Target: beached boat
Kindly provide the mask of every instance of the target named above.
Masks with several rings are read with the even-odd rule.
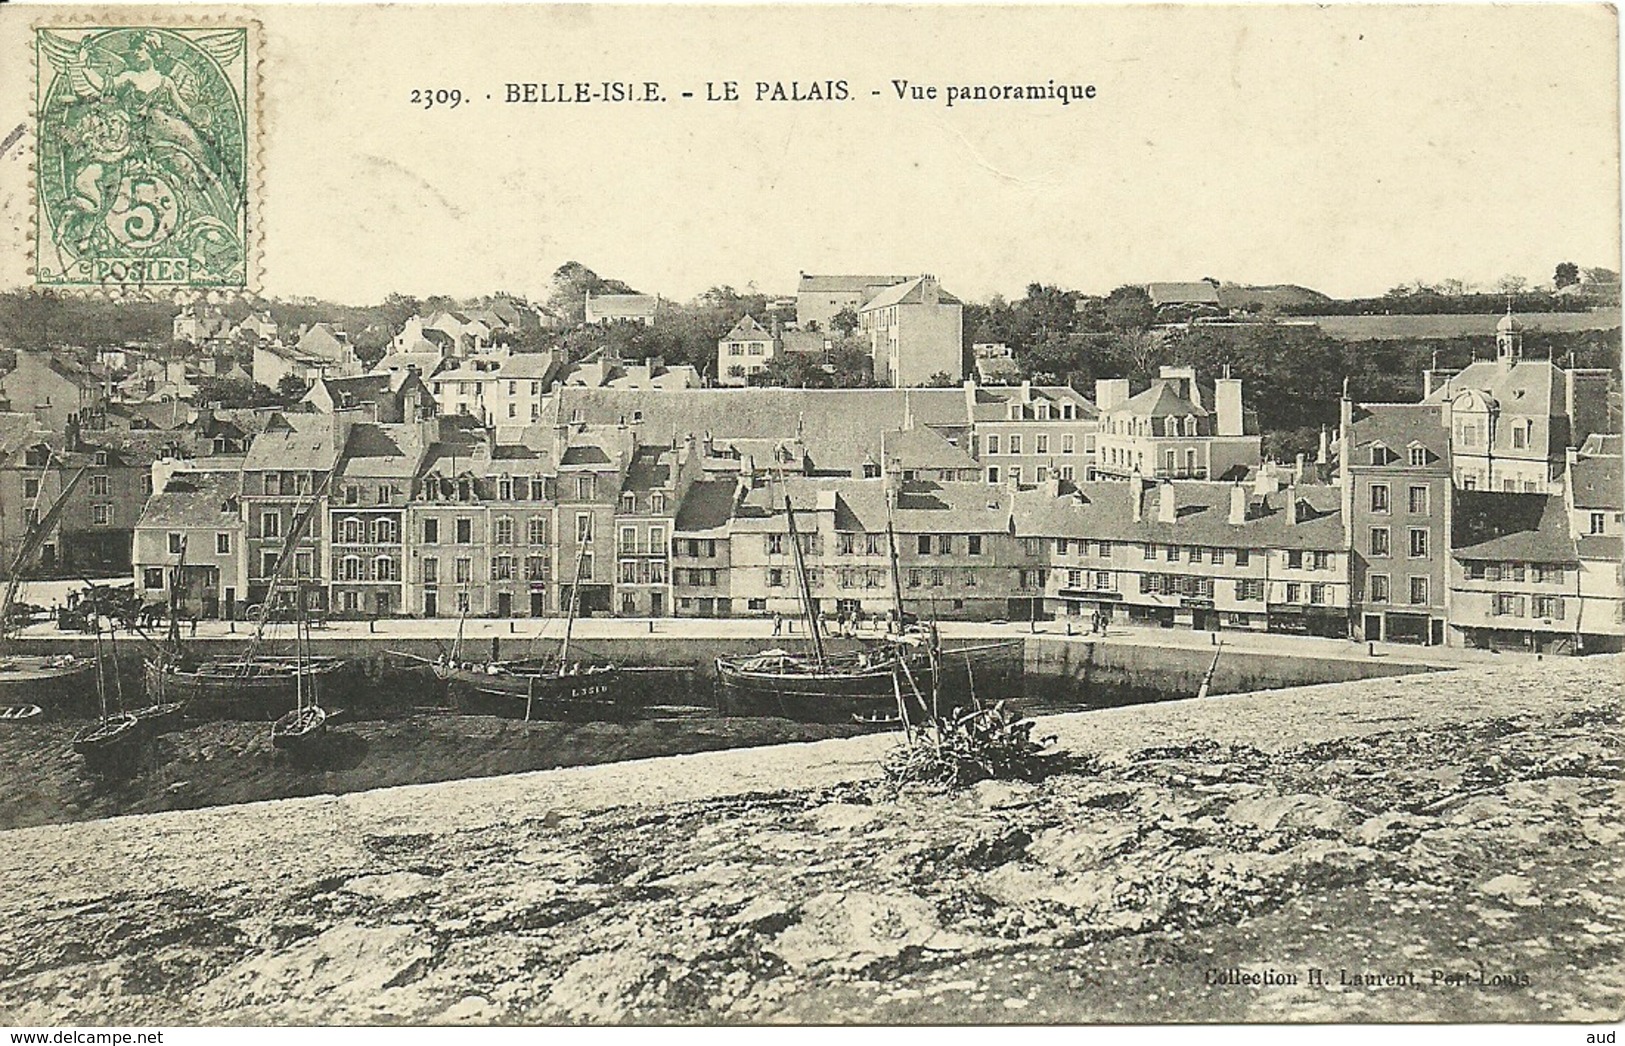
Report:
[[[530,720],[610,720],[630,717],[636,710],[630,706],[620,669],[612,663],[570,661],[570,647],[573,623],[578,603],[579,585],[572,585],[561,644],[556,656],[513,660],[473,661],[461,657],[464,622],[460,619],[457,638],[450,655],[433,660],[406,655],[426,665],[442,683],[459,710],[469,714],[492,715]],[[585,543],[577,556],[576,577],[580,577],[585,555]]]
[[[31,704],[0,707],[0,723],[21,723],[39,719],[43,716],[42,706]]]
[[[99,710],[97,721],[77,731],[72,741],[72,749],[81,756],[88,771],[99,776],[123,776],[135,771],[139,765],[144,737],[139,720],[116,706],[108,691],[100,631],[96,636],[95,679]]]
[[[301,611],[296,609],[295,631],[296,673],[296,703],[294,708],[279,717],[271,727],[271,742],[273,747],[297,756],[315,755],[325,736],[328,714],[320,705],[320,676],[307,676],[304,670],[308,657],[309,636],[308,625]]]
[[[307,527],[326,484],[325,478],[304,508],[295,516],[275,567],[245,653],[197,659],[178,649],[178,635],[172,627],[172,648],[161,656],[145,660],[144,673],[148,693],[161,703],[182,703],[189,718],[276,719],[299,702],[300,696],[313,681],[332,683],[352,668],[349,658],[305,656],[303,648],[294,656],[260,653],[267,625],[285,575],[294,560],[294,549]],[[302,593],[294,592],[296,607]]]

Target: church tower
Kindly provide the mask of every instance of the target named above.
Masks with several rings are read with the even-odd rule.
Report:
[[[1497,359],[1499,363],[1511,365],[1521,361],[1523,348],[1523,326],[1513,315],[1509,301],[1507,312],[1497,323],[1496,331]]]

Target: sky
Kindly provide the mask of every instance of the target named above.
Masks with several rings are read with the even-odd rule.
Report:
[[[869,8],[260,8],[262,292],[367,304],[390,292],[545,295],[552,270],[567,260],[679,300],[718,284],[793,294],[799,272],[933,273],[961,297],[1017,296],[1034,280],[1100,293],[1126,282],[1201,279],[1303,284],[1337,296],[1377,295],[1399,282],[1456,278],[1487,284],[1506,272],[1548,282],[1558,261],[1617,267],[1620,250],[1617,29],[1607,7]],[[0,155],[0,285],[27,284],[30,134]],[[931,85],[1058,83],[1096,85],[1094,101],[897,102],[892,80]],[[664,103],[502,104],[505,83],[658,80]],[[846,80],[850,99],[838,102],[754,102],[755,82]],[[26,123],[31,70],[0,62],[3,124]],[[27,53],[28,14],[48,21],[49,8],[0,10],[0,53]],[[411,90],[458,88],[467,100],[456,109],[413,107]],[[738,81],[744,102],[704,102],[706,84]]]

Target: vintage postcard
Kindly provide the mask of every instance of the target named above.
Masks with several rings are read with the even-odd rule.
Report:
[[[36,1042],[170,1043],[210,1026],[1565,1024],[1566,1041],[1609,1042],[1625,1008],[1621,370],[1619,27],[1610,5],[63,5],[0,5],[0,1009]]]

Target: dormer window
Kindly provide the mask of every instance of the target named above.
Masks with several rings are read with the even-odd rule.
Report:
[[[1424,467],[1427,463],[1427,452],[1424,447],[1417,446],[1413,446],[1409,448],[1409,463],[1410,467]]]
[[[94,464],[98,466],[107,466],[109,457],[108,452],[104,450],[97,450],[94,456]]]

